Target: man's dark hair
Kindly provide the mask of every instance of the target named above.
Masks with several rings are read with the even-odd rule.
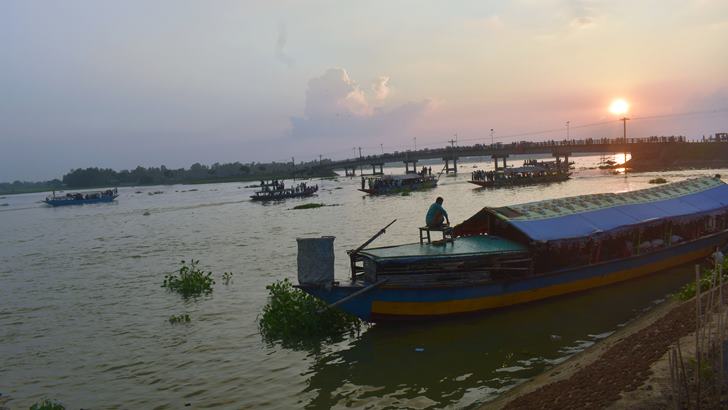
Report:
[[[445,200],[441,197],[437,197],[436,200],[436,202],[441,203]]]

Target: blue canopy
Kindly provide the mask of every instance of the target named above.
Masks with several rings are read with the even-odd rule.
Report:
[[[584,237],[625,227],[656,220],[701,214],[728,209],[728,186],[717,179],[711,178],[701,178],[683,181],[668,185],[620,194],[599,194],[552,200],[501,208],[486,208],[488,212],[509,223],[534,241],[546,241]]]

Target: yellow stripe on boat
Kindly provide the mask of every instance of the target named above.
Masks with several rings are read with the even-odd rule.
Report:
[[[423,316],[444,315],[470,312],[502,307],[539,300],[551,297],[598,287],[635,278],[690,262],[705,257],[711,253],[712,247],[702,249],[668,258],[649,264],[596,277],[547,287],[495,296],[447,301],[429,302],[402,302],[372,301],[372,315]]]

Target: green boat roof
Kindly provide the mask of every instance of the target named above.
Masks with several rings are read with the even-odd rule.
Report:
[[[386,247],[366,249],[360,252],[363,256],[367,256],[377,261],[384,261],[403,258],[436,257],[446,258],[467,256],[484,255],[496,253],[527,252],[527,247],[519,243],[495,236],[487,235],[455,238],[453,242],[440,245],[430,244],[408,244]]]

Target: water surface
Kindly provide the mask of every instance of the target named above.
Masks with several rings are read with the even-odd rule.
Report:
[[[58,398],[70,408],[180,408],[189,403],[191,408],[327,408],[331,407],[396,408],[468,407],[480,404],[605,337],[665,297],[691,276],[687,268],[585,293],[454,320],[412,324],[375,325],[350,338],[312,350],[294,350],[262,342],[255,320],[266,300],[266,285],[281,278],[296,278],[296,236],[335,235],[337,276],[348,276],[346,250],[358,246],[393,219],[399,220],[373,246],[415,242],[427,208],[437,195],[443,196],[452,222],[461,222],[484,206],[498,206],[578,194],[626,191],[650,186],[646,181],[659,175],[673,181],[722,171],[690,171],[620,175],[592,169],[600,157],[576,157],[578,171],[572,180],[562,183],[513,189],[483,190],[466,182],[473,167],[491,169],[485,159],[461,163],[458,177],[442,177],[436,189],[406,196],[368,197],[356,191],[359,179],[316,180],[321,189],[317,198],[264,204],[250,202],[248,183],[122,188],[117,203],[51,208],[39,203],[45,194],[5,196],[0,216],[0,405],[24,409],[43,397]],[[213,294],[188,301],[160,287],[164,274],[179,266],[179,260],[194,258],[217,279]],[[168,317],[188,312],[192,320],[188,325],[169,325]],[[291,210],[296,205],[314,201],[336,206],[305,210]],[[233,281],[225,286],[221,277],[225,271],[233,272]],[[401,172],[402,168],[388,168],[386,172]],[[442,165],[432,162],[433,172]]]

